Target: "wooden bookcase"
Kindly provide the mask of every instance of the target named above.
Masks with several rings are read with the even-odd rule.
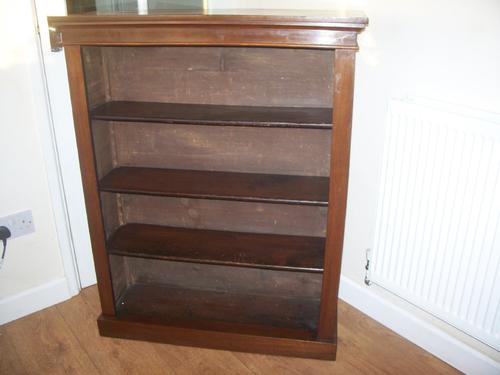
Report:
[[[322,15],[248,12],[243,15],[210,14],[98,15],[50,17],[52,48],[65,50],[82,176],[102,310],[98,323],[101,335],[214,348],[327,359],[335,359],[337,336],[337,300],[346,206],[356,39],[368,21],[363,16],[332,13]]]

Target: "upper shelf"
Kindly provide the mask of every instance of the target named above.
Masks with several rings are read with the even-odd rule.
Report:
[[[282,107],[266,107],[192,104],[146,102],[112,101],[95,108],[91,113],[91,118],[100,120],[167,123],[176,124],[231,126],[275,127],[294,128],[307,128],[328,129],[332,127],[332,108]]]

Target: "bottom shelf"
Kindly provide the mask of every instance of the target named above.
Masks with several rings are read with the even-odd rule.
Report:
[[[240,332],[223,331],[219,332],[188,327],[158,324],[153,322],[137,321],[125,318],[118,318],[101,315],[98,320],[99,332],[103,336],[127,339],[140,340],[214,349],[288,356],[329,360],[336,360],[336,342],[312,341],[289,338],[262,336]]]
[[[126,289],[118,301],[116,306],[118,319],[194,329],[281,338],[287,338],[301,340],[315,340],[319,311],[319,299],[315,298],[254,295],[209,290],[189,289],[162,285],[140,284],[133,284]]]

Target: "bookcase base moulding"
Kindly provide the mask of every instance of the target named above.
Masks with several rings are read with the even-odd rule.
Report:
[[[337,302],[347,193],[356,39],[368,22],[364,15],[330,12],[319,15],[302,12],[245,11],[238,15],[215,11],[207,13],[94,14],[49,18],[53,50],[65,51],[83,186],[102,311],[98,321],[100,335],[238,351],[335,360],[337,344]]]

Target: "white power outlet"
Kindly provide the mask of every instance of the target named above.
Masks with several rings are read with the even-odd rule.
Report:
[[[24,211],[4,217],[0,217],[0,226],[5,226],[10,230],[11,234],[11,239],[29,234],[35,232],[35,228],[31,210]]]

